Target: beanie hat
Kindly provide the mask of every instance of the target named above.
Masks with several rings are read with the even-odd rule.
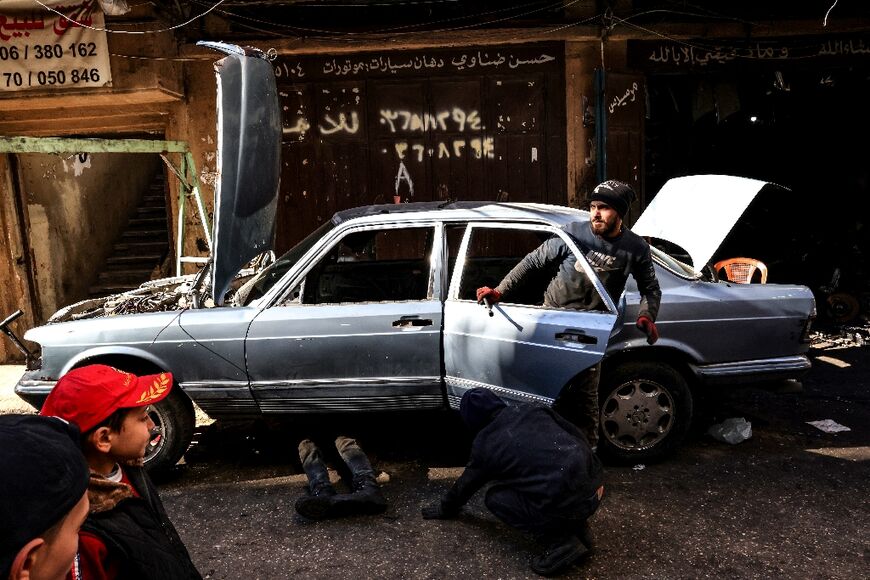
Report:
[[[590,201],[600,201],[607,204],[615,210],[621,218],[624,218],[631,204],[635,200],[636,195],[633,189],[627,184],[623,182],[614,180],[607,180],[595,187],[589,199]]]
[[[173,379],[170,373],[139,376],[121,371],[106,365],[95,364],[73,369],[60,378],[43,405],[40,414],[46,416],[56,416],[75,424],[85,434],[120,409],[141,407],[156,403],[168,395],[173,384]]]
[[[460,415],[467,426],[474,432],[478,432],[490,422],[497,411],[502,409],[507,406],[501,399],[490,390],[482,388],[473,388],[465,393],[460,402]]]
[[[89,478],[89,469],[79,446],[79,430],[73,425],[57,418],[32,415],[2,415],[0,419],[0,511],[0,577],[5,578],[19,550],[32,540],[40,536],[63,519],[81,499],[87,489]]]

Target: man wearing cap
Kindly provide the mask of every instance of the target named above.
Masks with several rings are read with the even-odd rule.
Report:
[[[532,571],[545,576],[556,574],[591,554],[592,542],[586,520],[596,511],[604,492],[601,465],[579,429],[548,407],[522,403],[508,405],[488,389],[474,388],[465,393],[460,402],[460,414],[467,427],[475,434],[468,464],[451,489],[435,505],[424,507],[421,512],[425,519],[449,519],[457,516],[462,506],[487,483],[493,483],[485,495],[485,505],[497,517],[513,527],[532,534],[546,546],[544,552],[530,561]]]
[[[641,297],[636,326],[647,335],[647,343],[654,344],[659,336],[655,323],[661,300],[661,291],[655,274],[649,246],[645,240],[625,227],[622,221],[635,198],[635,192],[628,184],[610,179],[596,186],[590,197],[590,224],[581,223],[576,227],[566,229],[597,274],[613,301],[617,304],[624,289],[629,273],[635,278]],[[478,302],[486,300],[493,304],[510,297],[511,293],[529,274],[542,269],[557,267],[558,271],[545,290],[544,303],[545,307],[593,310],[601,308],[601,300],[591,282],[583,273],[573,253],[559,236],[554,236],[529,254],[509,272],[496,288],[482,287],[477,290]],[[598,387],[600,368],[597,364],[573,390],[570,395],[579,399],[578,403],[565,405],[565,409],[580,408],[583,415],[570,418],[583,428],[591,445],[595,446],[598,439]]]
[[[88,467],[78,447],[79,430],[61,419],[26,415],[0,415],[0,579],[62,580],[74,565],[78,541],[78,531],[88,512]]]
[[[87,365],[73,370],[61,377],[43,405],[40,414],[61,417],[81,429],[81,450],[90,469],[88,488],[90,512],[82,528],[79,539],[80,576],[71,575],[72,579],[156,578],[193,579],[201,578],[177,532],[168,517],[156,489],[142,466],[154,424],[149,415],[149,407],[168,396],[174,381],[170,373],[138,376],[104,365]]]

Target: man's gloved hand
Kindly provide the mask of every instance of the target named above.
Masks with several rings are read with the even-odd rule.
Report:
[[[643,331],[647,336],[647,342],[651,345],[658,341],[659,335],[655,324],[651,318],[642,315],[638,317],[636,324],[637,328]]]
[[[425,519],[452,519],[458,515],[458,510],[445,509],[443,502],[440,501],[435,504],[423,507],[421,510],[422,517]]]
[[[495,304],[501,301],[502,295],[497,289],[493,289],[487,286],[477,288],[476,294],[478,303],[483,303],[484,299],[485,298],[489,300],[490,304]]]

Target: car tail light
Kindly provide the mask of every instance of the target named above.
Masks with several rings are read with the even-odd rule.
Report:
[[[806,320],[803,327],[803,330],[799,339],[801,343],[811,343],[811,336],[810,336],[812,324],[815,319],[815,309]]]

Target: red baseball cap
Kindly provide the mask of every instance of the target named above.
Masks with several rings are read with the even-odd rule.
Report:
[[[56,416],[76,424],[83,434],[91,430],[119,409],[141,407],[156,403],[168,395],[173,384],[172,374],[167,372],[151,375],[139,376],[121,371],[107,365],[95,364],[74,369],[61,377],[47,398],[40,412],[43,416]]]

